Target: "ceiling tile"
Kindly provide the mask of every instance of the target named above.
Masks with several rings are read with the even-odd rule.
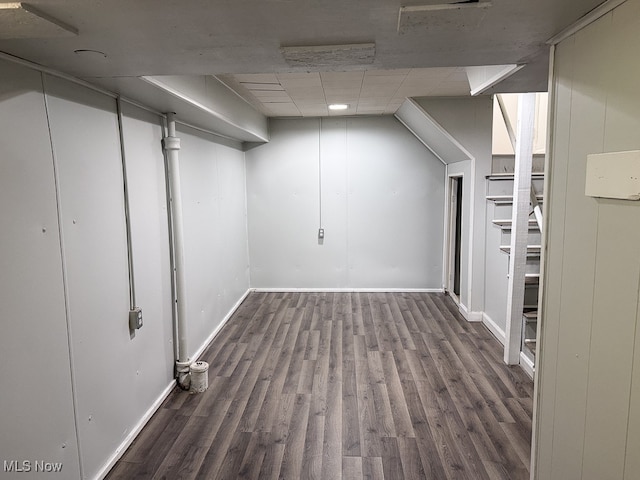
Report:
[[[259,90],[250,91],[254,96],[260,100],[267,99],[279,98],[283,98],[290,99],[290,98],[286,91],[281,91]]]
[[[385,76],[379,75],[381,76],[368,76],[364,78],[363,86],[374,86],[383,85],[381,86],[389,85],[393,85],[398,86],[405,80],[406,76],[404,75],[389,75]]]
[[[278,83],[252,83],[240,82],[243,86],[251,91],[255,91],[257,90],[261,91],[266,90],[278,91],[278,90],[282,91],[285,89]]]
[[[391,69],[389,70],[369,70],[365,72],[365,77],[376,76],[399,75],[406,76],[412,69]]]
[[[242,83],[246,82],[251,83],[251,82],[258,83],[279,83],[277,78],[275,74],[238,74],[234,75],[237,80]]]
[[[276,116],[300,116],[300,112],[296,106],[292,103],[275,103],[267,105],[267,109],[270,114]]]
[[[312,87],[301,87],[285,88],[291,97],[307,97],[324,98],[324,90],[320,87],[310,86]]]
[[[310,73],[298,74],[286,73],[284,74],[278,74],[277,78],[284,87],[307,87],[316,86],[320,87],[322,85],[319,73]]]

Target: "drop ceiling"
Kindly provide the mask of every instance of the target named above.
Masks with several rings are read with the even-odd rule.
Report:
[[[407,97],[436,96],[462,96],[469,95],[469,86],[464,68],[458,67],[426,68],[377,70],[338,72],[307,72],[297,73],[221,75],[217,77],[255,105],[261,112],[268,116],[307,116],[370,115],[393,114]],[[328,110],[328,104],[347,104],[347,109],[339,111]]]
[[[455,2],[424,0],[215,0],[168,1],[162,0],[32,0],[27,6],[57,24],[65,26],[65,34],[43,38],[35,33],[25,37],[0,38],[0,51],[100,84],[114,84],[118,78],[165,75],[215,75],[268,116],[306,116],[329,115],[327,104],[335,100],[350,105],[345,114],[391,114],[405,97],[469,94],[464,71],[467,66],[511,64],[527,64],[524,68],[488,92],[537,91],[546,89],[548,64],[547,40],[600,4],[602,0],[496,0],[481,3],[491,5],[425,9],[420,7]],[[283,54],[287,48],[325,46],[332,45],[367,45],[366,63],[316,64],[291,64]],[[75,51],[98,51],[105,55],[82,55]],[[5,31],[8,27],[0,14],[0,30]]]

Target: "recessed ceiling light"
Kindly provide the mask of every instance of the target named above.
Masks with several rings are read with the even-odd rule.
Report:
[[[346,110],[349,106],[350,105],[344,104],[331,104],[327,107],[331,110]]]

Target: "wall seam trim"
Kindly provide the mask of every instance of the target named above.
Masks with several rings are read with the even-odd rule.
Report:
[[[64,234],[61,204],[61,195],[58,164],[56,155],[50,116],[47,91],[46,72],[40,72],[41,78],[43,100],[48,131],[54,177],[54,181],[60,250],[61,271],[62,277],[65,312],[69,358],[69,366],[71,385],[71,392],[75,434],[78,456],[78,462],[80,477],[84,479],[84,472],[82,450],[79,429],[77,388],[75,374],[73,348],[73,339],[71,330],[70,313],[70,305],[68,281],[64,243]]]

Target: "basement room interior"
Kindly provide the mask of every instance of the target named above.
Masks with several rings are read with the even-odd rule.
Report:
[[[482,479],[495,480],[640,479],[640,374],[640,68],[640,0],[473,0],[127,1],[35,0],[0,3],[0,317],[1,321],[0,478],[109,479]]]

